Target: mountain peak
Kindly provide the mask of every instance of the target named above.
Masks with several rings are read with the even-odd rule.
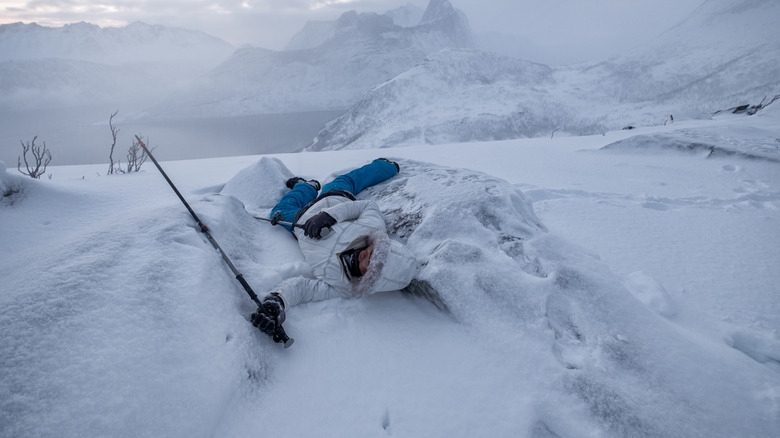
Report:
[[[457,14],[457,11],[448,0],[431,0],[422,17],[420,24],[424,24],[446,18],[454,14]]]
[[[474,38],[467,18],[465,14],[452,6],[448,0],[431,0],[422,18],[418,27],[435,29],[445,34],[454,42],[457,47],[470,48],[475,47]]]

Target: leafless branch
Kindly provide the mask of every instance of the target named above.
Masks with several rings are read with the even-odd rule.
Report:
[[[128,150],[126,156],[128,161],[127,163],[126,172],[138,172],[148,157],[148,155],[137,140],[134,140],[132,146]]]
[[[36,136],[31,140],[33,141],[26,144],[20,140],[23,150],[23,155],[18,158],[18,170],[23,174],[39,180],[41,175],[45,173],[47,165],[49,164],[52,158],[50,152],[47,148],[45,141],[42,146],[37,146],[35,143],[37,136]],[[34,159],[34,167],[31,167],[30,160],[28,160],[28,152],[32,152],[32,159]],[[22,157],[27,171],[21,170]]]
[[[115,173],[115,164],[113,158],[113,154],[117,141],[117,137],[119,130],[113,123],[114,118],[118,113],[117,109],[110,117],[109,124],[112,136],[112,144],[111,144],[109,157],[110,161],[108,172],[108,175]]]

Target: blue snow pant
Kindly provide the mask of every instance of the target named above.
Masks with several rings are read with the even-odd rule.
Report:
[[[323,195],[335,190],[348,192],[354,196],[364,189],[389,179],[398,172],[394,164],[384,160],[377,159],[372,162],[348,173],[339,176],[322,188]],[[312,185],[300,182],[294,186],[292,190],[283,196],[272,210],[271,218],[279,211],[281,220],[292,223],[300,210],[308,205],[317,198],[318,194],[316,190]],[[281,225],[292,232],[292,227],[287,225]]]

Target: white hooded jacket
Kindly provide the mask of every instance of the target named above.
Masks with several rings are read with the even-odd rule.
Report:
[[[388,237],[384,218],[376,203],[369,200],[353,200],[340,196],[328,196],[313,204],[296,222],[303,224],[311,217],[323,211],[336,219],[331,232],[321,239],[312,239],[305,236],[301,228],[295,228],[295,234],[305,259],[312,268],[315,278],[296,277],[283,281],[275,289],[283,299],[285,308],[306,302],[323,300],[338,297],[358,297],[377,292],[398,290],[407,286],[418,272],[419,264],[408,249]],[[343,252],[372,243],[375,248],[367,271],[362,277],[350,278],[339,259]]]

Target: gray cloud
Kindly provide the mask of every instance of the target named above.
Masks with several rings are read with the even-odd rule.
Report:
[[[423,8],[428,4],[426,0],[112,0],[33,0],[29,1],[6,2],[0,13],[0,23],[22,21],[57,26],[70,22],[85,21],[104,26],[119,26],[138,20],[147,23],[198,29],[238,45],[246,43],[261,47],[281,49],[308,20],[333,20],[344,12],[354,9],[363,12],[383,12],[410,3]],[[476,33],[493,32],[515,36],[518,44],[524,44],[523,53],[536,53],[539,61],[556,63],[577,62],[595,58],[599,59],[629,48],[663,31],[694,9],[702,0],[557,0],[450,0],[454,6],[464,11]]]

